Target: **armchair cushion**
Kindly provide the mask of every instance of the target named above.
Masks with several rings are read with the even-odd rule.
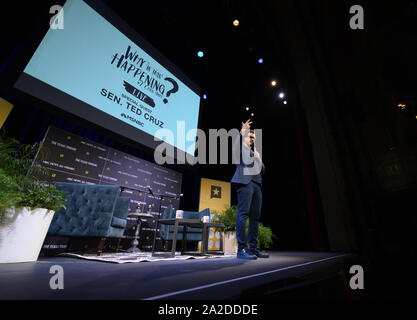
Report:
[[[126,219],[128,215],[129,211],[130,202],[130,198],[128,197],[118,197],[117,199],[116,197],[116,202],[113,213],[113,216],[122,219]]]
[[[126,225],[126,219],[122,219],[114,216],[112,218],[111,226],[115,228],[118,228],[125,229]]]
[[[200,212],[198,214],[198,219],[200,220],[205,216],[209,216],[210,218],[210,210],[211,209],[207,208],[205,209],[204,209]]]
[[[174,218],[175,218],[175,210],[171,204],[167,206],[161,216],[161,218],[165,219]]]

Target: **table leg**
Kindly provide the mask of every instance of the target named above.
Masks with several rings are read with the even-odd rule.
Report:
[[[202,244],[202,254],[205,255],[207,251],[207,244],[208,240],[207,227],[206,225],[203,225]]]
[[[151,256],[154,256],[155,246],[156,240],[157,228],[158,228],[160,224],[159,223],[159,215],[158,218],[157,222],[155,226],[154,235],[152,245],[152,252]]]
[[[171,257],[174,258],[175,256],[176,245],[178,230],[178,220],[175,220],[174,228],[173,243],[172,241]]]
[[[182,241],[182,246],[181,253],[182,255],[185,251],[186,242],[187,232],[187,226],[185,225],[183,226]]]

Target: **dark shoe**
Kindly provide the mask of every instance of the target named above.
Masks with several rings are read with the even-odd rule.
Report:
[[[237,258],[245,259],[249,259],[253,260],[257,259],[257,256],[255,255],[250,254],[245,250],[247,249],[241,249],[243,250],[239,250],[237,254]]]
[[[269,255],[267,253],[263,253],[260,251],[256,249],[254,250],[249,250],[248,252],[253,255],[254,255],[259,258],[269,258]]]

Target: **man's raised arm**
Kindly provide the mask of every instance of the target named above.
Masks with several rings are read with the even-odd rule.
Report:
[[[232,156],[233,164],[237,164],[241,162],[240,155],[241,157],[242,143],[243,138],[244,136],[249,134],[250,128],[250,124],[251,126],[252,122],[249,118],[244,124],[242,121],[242,127],[240,131],[240,135],[237,137],[233,143],[232,148]]]

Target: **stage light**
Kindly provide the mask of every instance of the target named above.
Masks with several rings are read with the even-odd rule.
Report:
[[[401,110],[405,110],[406,109],[406,105],[401,103],[399,103],[398,106]]]
[[[237,19],[233,21],[233,25],[236,27],[239,26],[239,22]]]
[[[277,81],[273,80],[272,82],[271,80],[271,86],[276,86],[277,85]]]
[[[279,98],[282,98],[280,99],[284,98],[285,94],[284,96],[284,93],[280,92],[282,93],[279,93]]]
[[[259,58],[258,61],[259,64],[262,64],[263,63],[263,59],[261,58]]]
[[[254,113],[251,113],[252,118],[254,115]]]
[[[201,51],[197,51],[199,52],[197,53],[198,57],[202,58],[204,55],[205,54]]]
[[[206,100],[207,99],[207,95],[205,94],[203,94],[203,99]]]
[[[246,107],[246,111],[249,111],[249,107]]]
[[[287,101],[283,101],[284,104],[287,104]]]

